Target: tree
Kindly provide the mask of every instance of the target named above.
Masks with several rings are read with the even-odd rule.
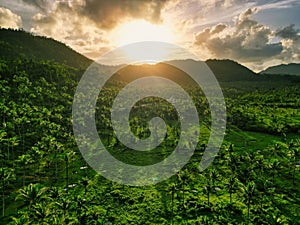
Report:
[[[280,167],[280,162],[276,159],[271,159],[271,161],[269,165],[270,168],[272,172],[272,181],[274,185],[275,179],[275,175],[279,169]]]
[[[65,169],[66,177],[65,175],[66,183],[66,187],[68,190],[69,180],[69,164],[70,162],[73,158],[75,154],[75,152],[73,151],[71,151],[64,154],[65,167]]]
[[[230,204],[232,204],[232,195],[237,189],[238,191],[239,183],[238,179],[233,176],[230,176],[226,184],[226,186],[230,196]]]
[[[289,156],[290,156],[288,159],[293,170],[292,171],[292,175],[293,185],[295,185],[295,178],[297,165],[300,159],[300,140],[298,140],[294,142],[296,143],[290,142],[288,148],[289,152]]]
[[[252,180],[251,182],[246,183],[248,184],[243,185],[242,189],[244,200],[245,204],[246,202],[247,208],[247,216],[249,221],[250,217],[250,208],[252,200],[254,196],[255,190],[255,184]]]
[[[17,200],[20,199],[24,201],[25,205],[27,205],[29,210],[31,210],[32,206],[44,199],[47,188],[44,187],[39,184],[32,184],[32,183],[19,190],[19,193],[16,198]]]
[[[13,169],[5,167],[1,167],[3,168],[0,168],[0,174],[2,186],[2,215],[4,218],[5,214],[5,209],[6,205],[5,202],[6,196],[7,184],[15,179],[15,174]]]

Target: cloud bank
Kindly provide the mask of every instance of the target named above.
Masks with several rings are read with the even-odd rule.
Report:
[[[15,14],[10,10],[6,8],[0,7],[0,27],[5,28],[10,28],[17,29],[21,27],[22,26],[22,22],[21,17]]]
[[[76,12],[77,17],[90,19],[97,26],[102,29],[110,29],[114,28],[117,24],[125,19],[131,19],[129,18],[139,19],[143,19],[149,21],[153,23],[157,23],[161,22],[161,12],[165,4],[170,0],[109,0],[111,1],[103,0],[74,0],[70,1],[64,0],[57,1],[45,0],[23,0],[26,4],[30,4],[44,11],[46,17],[55,17],[59,14],[63,12]],[[38,21],[42,23],[44,21]]]
[[[248,64],[257,69],[263,66],[263,62],[267,63],[273,61],[279,60],[290,61],[300,60],[300,54],[299,50],[300,44],[298,31],[293,24],[275,31],[266,25],[260,24],[252,18],[254,14],[258,12],[258,8],[252,8],[246,10],[237,17],[232,25],[219,24],[215,26],[207,28],[199,32],[194,35],[194,45],[198,48],[207,51],[211,57],[220,58],[227,58],[236,60]]]

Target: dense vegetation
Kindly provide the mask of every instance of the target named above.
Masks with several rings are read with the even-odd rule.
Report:
[[[72,132],[71,107],[74,93],[79,80],[83,72],[81,68],[68,66],[63,63],[17,56],[14,58],[2,56],[0,63],[0,101],[1,113],[0,140],[1,212],[0,223],[5,224],[166,224],[298,224],[300,217],[299,159],[300,143],[300,79],[295,77],[279,77],[275,80],[268,75],[249,81],[234,80],[221,83],[226,101],[228,115],[228,125],[223,146],[213,164],[203,172],[199,172],[198,167],[209,133],[209,111],[206,99],[199,90],[190,85],[184,86],[192,96],[202,118],[201,137],[195,153],[189,163],[179,172],[169,179],[154,186],[134,187],[119,185],[108,180],[97,174],[86,164],[77,147]],[[116,93],[126,84],[121,75],[117,74],[118,81],[111,82],[100,94],[97,112],[97,124],[100,137],[113,154],[132,164],[160,160],[164,155],[168,155],[178,138],[176,134],[178,127],[172,128],[178,118],[168,103],[155,98],[140,103],[150,115],[155,114],[159,108],[164,109],[161,116],[169,117],[170,140],[151,155],[134,155],[129,151],[125,151],[110,129],[109,108]],[[141,138],[148,136],[147,129],[139,119],[141,115],[138,110],[132,113],[131,124],[136,135]]]
[[[17,58],[39,60],[47,60],[78,68],[85,68],[90,65],[92,61],[84,57],[80,54],[76,52],[69,47],[64,44],[50,38],[45,37],[35,36],[22,30],[0,29],[0,58],[10,59],[12,60]]]

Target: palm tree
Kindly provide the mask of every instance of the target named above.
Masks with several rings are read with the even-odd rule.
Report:
[[[236,173],[236,169],[238,165],[238,159],[236,155],[234,153],[234,149],[233,151],[234,145],[232,144],[231,143],[228,149],[229,157],[227,159],[228,168],[229,166],[233,175],[234,174]]]
[[[20,163],[21,163],[23,172],[23,188],[25,185],[25,180],[26,166],[29,164],[33,163],[34,161],[31,156],[31,154],[30,156],[27,152],[27,154],[23,154],[19,156],[17,161]]]
[[[73,151],[71,151],[65,154],[64,155],[65,166],[66,180],[66,188],[68,188],[69,182],[69,164],[75,154],[75,152]]]
[[[185,186],[187,182],[188,176],[188,172],[186,168],[184,171],[182,171],[181,179],[182,183],[182,200],[183,198],[182,204],[183,202],[182,207],[185,208]]]
[[[293,169],[292,174],[293,185],[295,185],[295,177],[297,165],[298,161],[299,163],[300,150],[299,148],[300,144],[300,140],[298,140],[295,145],[293,142],[290,143],[288,147],[290,158],[292,158],[292,160],[290,164],[291,165]]]
[[[31,224],[29,223],[29,219],[28,215],[24,215],[23,213],[23,215],[17,218],[16,217],[12,217],[13,223],[14,225],[18,225]]]
[[[63,197],[64,198],[58,199],[60,200],[54,203],[59,207],[57,208],[61,209],[63,212],[63,220],[65,220],[67,216],[67,213],[70,207],[71,207],[72,201]]]
[[[255,162],[254,169],[259,171],[256,172],[261,176],[262,176],[264,172],[265,164],[263,156],[260,156],[255,158]]]
[[[210,173],[209,174],[212,184],[212,187],[215,188],[216,187],[215,182],[218,180],[219,176],[218,171],[214,169],[211,169]]]
[[[250,206],[252,200],[254,196],[255,190],[255,184],[252,180],[250,183],[249,181],[246,185],[245,184],[242,188],[244,200],[247,206],[247,215],[249,221],[250,218],[250,208],[251,204]]]
[[[263,209],[263,205],[264,201],[268,198],[268,196],[270,193],[271,182],[267,179],[265,177],[261,177],[256,180],[256,189],[260,192],[259,195],[260,204],[260,208]]]
[[[269,167],[271,168],[272,172],[272,181],[274,185],[275,179],[275,175],[277,171],[280,167],[280,162],[276,159],[272,159],[270,164]]]
[[[17,195],[16,199],[20,199],[24,201],[27,206],[28,204],[28,208],[31,209],[31,207],[35,204],[39,202],[45,197],[45,193],[47,190],[47,188],[40,186],[42,185],[36,184],[32,184],[32,183],[22,189],[20,189],[18,196]]]
[[[45,206],[44,204],[38,203],[34,206],[34,209],[33,209],[35,217],[37,217],[37,218],[39,222],[43,222],[46,218],[50,216],[51,212],[49,207]]]
[[[175,185],[172,185],[171,194],[171,224],[173,225],[174,213],[174,199],[175,189]]]
[[[89,181],[89,179],[87,177],[83,177],[81,181],[81,183],[84,187],[84,194],[86,197],[87,192],[87,188]]]
[[[6,186],[9,182],[10,181],[14,180],[15,178],[14,170],[10,168],[5,167],[1,167],[3,168],[0,168],[0,175],[2,182],[2,215],[4,218],[5,214],[5,201],[6,195],[5,197],[5,192],[7,188],[6,187],[8,186]]]
[[[238,186],[239,184],[238,179],[233,176],[230,176],[228,180],[228,183],[226,184],[228,192],[229,192],[230,198],[230,204],[232,204],[232,195],[237,189],[238,191]]]
[[[210,206],[210,193],[211,193],[213,188],[211,182],[208,180],[207,180],[204,185],[203,188],[204,195],[205,193],[207,197],[207,205]]]
[[[277,143],[271,148],[271,156],[273,156],[275,158],[279,156],[280,158],[282,155],[280,151],[281,150],[281,146]]]

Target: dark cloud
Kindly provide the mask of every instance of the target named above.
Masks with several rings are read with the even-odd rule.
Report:
[[[22,0],[24,3],[37,7],[37,8],[42,10],[44,11],[48,9],[50,5],[51,6],[55,1],[56,0]]]
[[[276,31],[276,36],[282,38],[282,42],[284,46],[284,50],[282,56],[281,54],[281,59],[284,61],[289,63],[294,62],[299,62],[300,60],[300,33],[299,35],[300,30],[295,28],[295,25],[290,25]]]
[[[300,38],[299,31],[300,33],[300,29],[295,29],[295,25],[294,24],[290,24],[292,25],[287,26],[282,29],[277,30],[276,35],[276,36],[280,37],[294,40],[298,40]]]
[[[238,17],[235,23],[235,26],[227,26],[223,24],[220,24],[214,27],[208,28],[200,32],[195,35],[195,44],[200,47],[207,49],[214,57],[223,58],[229,58],[241,61],[249,62],[250,61],[259,61],[263,59],[273,57],[279,55],[283,49],[282,43],[270,43],[273,33],[269,27],[260,24],[250,17],[257,12],[257,9],[253,9],[248,9]]]
[[[109,0],[111,1],[103,0],[86,0],[85,7],[84,5],[83,11],[86,15],[94,21],[102,24],[105,28],[109,28],[114,26],[122,19],[127,17],[144,19],[156,23],[160,22],[160,16],[161,10],[167,1],[165,0]]]
[[[125,19],[135,18],[136,19],[144,19],[153,23],[157,23],[161,22],[161,12],[166,3],[171,0],[71,0],[56,0],[58,1],[50,0],[24,0],[22,1],[28,4],[33,5],[45,12],[51,7],[51,11],[47,16],[55,16],[55,14],[63,12],[68,13],[68,11],[75,11],[79,17],[86,17],[90,19],[99,27],[106,29],[110,29],[114,27],[121,21]]]

